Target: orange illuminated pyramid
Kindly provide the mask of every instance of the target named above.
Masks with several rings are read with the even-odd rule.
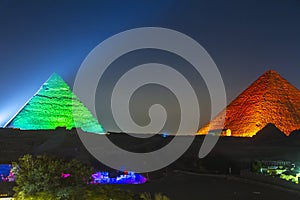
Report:
[[[216,130],[222,130],[222,135],[242,137],[251,137],[270,123],[274,125],[286,135],[288,136],[292,131],[300,129],[300,91],[277,73],[276,71],[270,70],[265,73],[241,94],[223,111],[218,115],[209,123],[199,130],[198,134],[205,134],[212,133]],[[222,113],[226,112],[225,123],[220,122],[222,118]]]

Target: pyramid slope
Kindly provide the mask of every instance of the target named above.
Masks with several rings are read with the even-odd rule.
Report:
[[[106,133],[103,128],[78,98],[73,93],[68,86],[60,76],[54,73],[42,86],[39,90],[24,106],[7,124],[5,127],[10,128],[18,128],[22,130],[53,130],[59,127],[64,127],[69,130],[73,128],[80,128],[86,132],[99,133]]]
[[[257,132],[263,129],[269,123],[273,124],[281,131],[288,136],[292,131],[300,129],[300,91],[292,85],[285,79],[276,72],[272,70],[265,73],[241,94],[223,111],[218,115],[209,123],[199,130],[198,134],[206,134],[212,130],[226,130],[230,129],[231,133],[231,136],[246,137],[251,137],[257,134]],[[225,124],[220,123],[221,115],[226,111]]]

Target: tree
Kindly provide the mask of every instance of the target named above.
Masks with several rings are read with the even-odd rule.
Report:
[[[251,165],[251,171],[257,173],[259,173],[261,169],[263,166],[262,162],[257,160],[256,160],[252,162]]]
[[[18,166],[18,171],[16,175],[16,180],[17,186],[13,188],[16,193],[14,198],[19,199],[24,199],[24,200],[28,197],[38,195],[49,195],[54,197],[58,199],[71,199],[72,196],[74,196],[78,189],[85,186],[94,170],[80,162],[75,160],[68,162],[48,156],[40,156],[24,155],[23,157],[19,158],[18,162],[13,164],[14,167]],[[67,178],[62,177],[62,174],[69,174]]]

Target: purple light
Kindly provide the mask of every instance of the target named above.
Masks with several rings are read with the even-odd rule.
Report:
[[[147,180],[146,178],[139,174],[137,174],[133,172],[120,172],[116,173],[102,172],[98,172],[92,175],[93,180],[92,183],[95,184],[142,184],[146,182]]]
[[[72,175],[70,174],[66,174],[62,172],[61,177],[65,179],[66,178],[70,177]]]

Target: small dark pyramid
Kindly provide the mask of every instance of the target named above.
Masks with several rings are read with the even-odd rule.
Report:
[[[227,107],[222,113],[218,115],[209,123],[201,129],[199,130],[198,134],[206,134],[210,131],[215,130],[230,130],[231,136],[246,137],[251,137],[255,135],[266,126],[270,123],[273,124],[286,135],[289,135],[292,131],[300,129],[300,91],[277,73],[276,71],[271,70],[266,72],[261,76],[231,103]],[[225,122],[223,125],[220,121],[223,112],[226,112]]]
[[[264,128],[257,132],[257,134],[253,137],[255,140],[266,141],[275,141],[273,140],[283,141],[281,140],[287,138],[287,136],[282,132],[274,125],[270,123],[271,124],[267,124]]]
[[[297,138],[299,142],[300,140],[300,130],[296,130],[292,132],[290,132],[292,133],[288,136],[292,138]]]
[[[78,98],[73,93],[63,79],[58,75],[54,73],[42,86],[39,90],[24,106],[5,126],[8,128],[17,128],[23,130],[53,130],[59,127],[63,127],[69,130],[73,128],[80,128],[86,132],[99,133],[106,133],[103,128]]]

